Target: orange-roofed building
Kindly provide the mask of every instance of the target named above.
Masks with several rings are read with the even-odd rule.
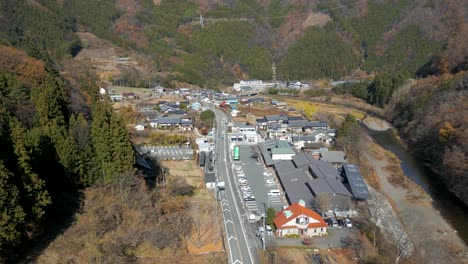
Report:
[[[313,236],[320,236],[326,234],[327,230],[327,225],[323,218],[317,213],[305,207],[305,203],[301,200],[299,203],[293,204],[282,211],[278,212],[275,219],[274,218],[274,223],[277,229],[277,235],[281,237],[286,235],[293,234]]]

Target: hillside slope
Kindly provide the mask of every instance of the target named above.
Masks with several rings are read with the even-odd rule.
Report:
[[[346,0],[320,1],[278,0],[198,1],[137,1],[121,0],[83,1],[21,0],[2,2],[0,10],[0,32],[5,42],[24,49],[32,56],[42,58],[49,56],[58,61],[65,56],[75,56],[81,49],[86,47],[74,33],[81,31],[89,32],[125,48],[131,48],[152,58],[151,64],[160,72],[173,73],[169,79],[183,81],[203,86],[214,87],[229,84],[239,78],[252,78],[271,79],[271,62],[278,64],[278,75],[284,79],[339,78],[348,75],[359,68],[370,72],[395,72],[421,76],[459,71],[466,68],[468,26],[464,16],[468,7],[458,0],[436,0],[420,1],[398,0],[363,1],[351,2]],[[216,49],[212,51],[212,40],[218,40]],[[229,41],[231,35],[242,36],[234,41]],[[200,15],[204,16],[203,29],[200,23]],[[234,32],[231,26],[236,23]]]
[[[437,174],[450,191],[456,195],[468,207],[468,128],[467,124],[468,110],[466,103],[468,99],[468,73],[463,72],[453,76],[447,74],[439,78],[433,77],[419,80],[414,86],[401,88],[395,92],[387,108],[387,114],[394,124],[400,131],[409,144],[411,150]]]

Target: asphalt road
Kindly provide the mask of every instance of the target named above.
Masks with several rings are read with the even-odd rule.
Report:
[[[229,263],[235,264],[260,263],[258,251],[258,239],[254,236],[251,228],[248,222],[247,215],[241,204],[236,187],[232,170],[232,165],[230,152],[228,144],[228,140],[221,140],[221,136],[227,139],[227,116],[222,112],[216,109],[210,109],[216,113],[216,140],[214,158],[216,176],[219,181],[225,181],[225,191],[220,191],[218,195],[223,213],[223,218],[226,236],[226,243],[228,246],[228,253]]]

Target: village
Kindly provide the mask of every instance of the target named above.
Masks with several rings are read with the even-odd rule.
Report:
[[[182,137],[172,144],[153,142],[136,145],[141,156],[137,161],[142,170],[151,171],[151,167],[144,157],[161,161],[168,160],[195,161],[203,173],[203,186],[217,197],[226,190],[225,180],[231,181],[235,189],[235,195],[242,207],[241,218],[245,217],[254,238],[250,243],[259,249],[266,246],[312,246],[319,249],[342,248],[349,246],[349,239],[360,234],[353,219],[360,219],[360,213],[367,210],[365,201],[369,196],[369,191],[357,165],[349,162],[343,149],[337,149],[335,145],[337,133],[336,124],[333,129],[327,120],[316,120],[305,117],[304,109],[297,109],[283,101],[268,98],[268,89],[276,86],[280,90],[294,90],[307,89],[309,85],[298,82],[271,84],[256,80],[235,83],[230,93],[210,90],[194,90],[186,88],[168,89],[158,86],[141,94],[130,92],[114,93],[111,89],[101,90],[102,95],[109,93],[110,99],[118,104],[126,105],[131,104],[135,113],[134,117],[135,123],[129,127],[136,139],[151,137],[151,133],[168,133]],[[220,152],[216,144],[226,144],[227,166],[230,170],[223,179],[219,174],[216,160]],[[201,113],[215,109],[221,111],[226,116],[216,125],[214,119],[207,123],[200,120]],[[216,126],[222,126],[226,131],[216,131]],[[155,177],[155,173],[150,172],[148,178]]]

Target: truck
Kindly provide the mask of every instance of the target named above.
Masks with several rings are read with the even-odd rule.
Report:
[[[222,182],[217,182],[216,187],[217,185],[218,190],[225,190],[225,182],[221,181]]]

